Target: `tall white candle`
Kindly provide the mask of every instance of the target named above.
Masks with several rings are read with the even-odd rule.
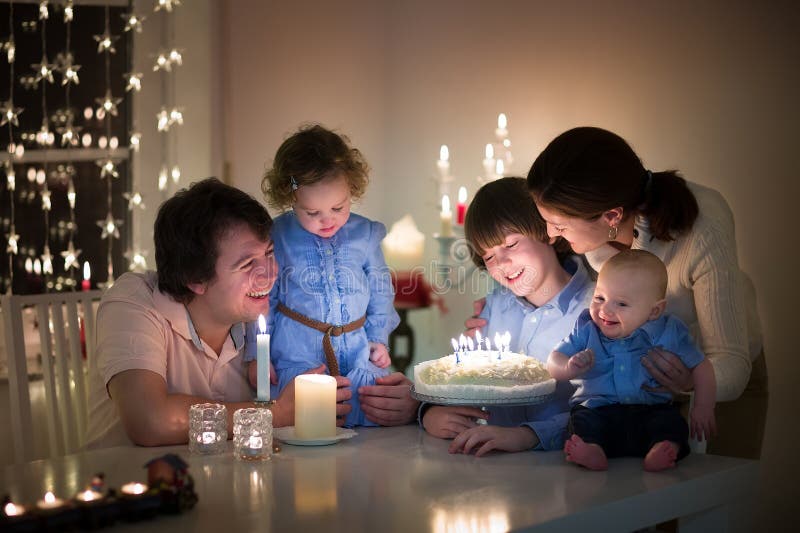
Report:
[[[270,335],[266,333],[266,323],[263,315],[259,315],[258,322],[260,333],[257,334],[257,401],[270,401],[270,383],[269,376],[270,354]]]
[[[442,195],[440,217],[441,227],[440,234],[444,237],[449,237],[453,236],[452,223],[452,211],[450,205],[450,201],[447,195]]]
[[[301,439],[317,439],[330,438],[336,436],[336,380],[332,376],[313,374],[305,374],[295,377],[295,435]]]
[[[439,171],[441,178],[445,179],[445,178],[449,177],[450,166],[449,161],[449,151],[447,145],[442,145],[440,148],[440,157],[437,163],[437,167]]]

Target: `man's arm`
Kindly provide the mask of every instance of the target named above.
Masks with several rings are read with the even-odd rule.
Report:
[[[166,383],[159,374],[146,370],[127,370],[113,376],[108,384],[108,391],[114,402],[127,435],[135,444],[143,446],[157,446],[187,443],[188,439],[188,413],[190,405],[212,401],[206,398],[184,394],[168,394]],[[292,381],[283,391],[272,406],[273,420],[273,427],[291,426],[294,422],[294,382]],[[350,405],[343,403],[351,398],[350,384],[348,379],[340,376],[337,378],[337,417],[344,417],[351,409]],[[254,406],[253,402],[225,402],[228,417],[227,428],[229,436],[233,433],[233,412],[237,409]],[[321,373],[324,367],[320,367],[310,372]],[[336,422],[340,425],[344,423],[344,418],[339,418]]]

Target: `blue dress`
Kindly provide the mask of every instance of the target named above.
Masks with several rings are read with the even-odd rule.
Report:
[[[380,244],[386,233],[384,225],[352,213],[345,225],[331,238],[323,238],[306,231],[299,223],[293,212],[287,212],[274,220],[271,236],[280,273],[270,294],[270,312],[268,316],[268,330],[271,334],[270,357],[278,377],[278,386],[272,388],[273,397],[297,376],[326,362],[322,346],[323,333],[299,323],[276,310],[278,302],[311,319],[335,325],[345,325],[366,315],[365,327],[331,339],[339,363],[340,373],[351,381],[352,409],[346,420],[346,426],[375,425],[367,419],[360,407],[357,390],[360,386],[373,385],[376,378],[388,374],[388,369],[380,369],[369,360],[369,341],[388,345],[388,336],[400,322],[393,305],[394,296],[389,269],[385,262]],[[256,351],[256,323],[251,323],[247,325],[245,360],[254,360]]]

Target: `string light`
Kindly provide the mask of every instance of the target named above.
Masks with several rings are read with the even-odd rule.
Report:
[[[68,271],[73,268],[79,268],[80,265],[78,259],[82,251],[80,249],[76,250],[71,239],[66,249],[60,253],[60,254],[64,260],[64,270]]]
[[[97,225],[102,228],[101,239],[104,240],[112,236],[116,239],[120,239],[119,227],[123,225],[123,220],[114,219],[111,213],[108,213],[105,219],[96,221]],[[110,243],[111,239],[109,239]]]
[[[172,12],[173,8],[181,5],[181,0],[159,0],[154,9],[155,12],[159,11],[163,9],[168,12]]]
[[[12,100],[5,101],[0,108],[0,113],[2,113],[2,118],[0,118],[0,126],[10,124],[16,127],[19,127],[18,115],[24,111],[23,108],[15,107]]]
[[[141,91],[142,85],[141,81],[143,76],[142,73],[128,73],[124,75],[127,80],[127,84],[125,90],[126,92],[130,92],[132,90],[137,92]]]
[[[142,24],[146,18],[145,16],[140,16],[134,13],[127,13],[121,15],[125,22],[124,32],[128,32],[132,30],[138,33],[142,33]]]
[[[134,207],[138,207],[142,209],[146,209],[143,199],[140,193],[136,192],[131,193],[125,192],[123,196],[128,202],[128,209],[132,211]]]
[[[118,36],[111,36],[107,30],[104,34],[100,35],[95,35],[94,39],[98,44],[97,53],[102,53],[107,52],[112,53],[116,53],[116,49],[114,47],[114,42],[118,40]]]

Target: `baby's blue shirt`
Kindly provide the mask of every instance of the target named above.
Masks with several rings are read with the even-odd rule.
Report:
[[[669,402],[672,398],[670,392],[652,392],[641,387],[660,387],[659,383],[644,369],[641,359],[651,348],[660,347],[675,354],[690,369],[703,362],[704,356],[693,340],[685,324],[673,315],[664,314],[659,318],[647,322],[628,336],[621,339],[610,339],[603,335],[591,318],[587,308],[580,315],[571,334],[554,349],[569,356],[588,348],[593,349],[595,362],[593,367],[579,379],[570,380],[578,388],[570,401],[570,405],[581,404],[590,408],[613,404],[657,404]]]

